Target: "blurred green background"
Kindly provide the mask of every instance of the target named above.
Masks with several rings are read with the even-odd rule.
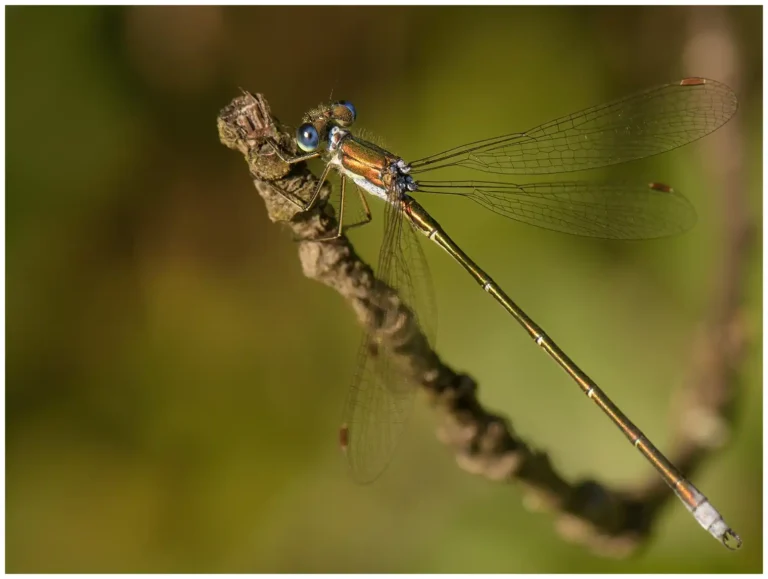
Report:
[[[761,217],[762,213],[762,8],[637,8],[77,7],[8,7],[6,11],[7,232],[6,555],[9,572],[759,572],[762,567]],[[745,540],[743,551],[730,554],[703,531],[677,501],[670,501],[646,549],[627,561],[600,558],[559,538],[550,515],[526,511],[519,486],[491,483],[461,471],[434,435],[434,418],[419,396],[404,440],[386,474],[372,486],[355,486],[337,450],[337,429],[361,331],[348,307],[334,292],[304,278],[288,231],[269,222],[241,156],[219,145],[216,115],[243,88],[265,94],[281,121],[297,125],[304,111],[333,95],[356,103],[360,126],[380,136],[390,149],[408,159],[507,131],[516,131],[637,90],[692,75],[716,78],[735,87],[741,104],[735,121],[703,141],[660,157],[593,175],[668,182],[691,197],[699,213],[698,227],[683,237],[640,243],[588,241],[511,223],[461,199],[423,201],[456,240],[591,374],[663,450],[670,441],[670,401],[693,364],[693,340],[717,290],[723,268],[723,146],[737,169],[755,230],[743,286],[743,316],[749,342],[733,387],[739,391],[731,440],[693,478]],[[642,481],[652,470],[518,326],[439,250],[426,246],[441,315],[437,349],[448,363],[478,379],[482,402],[509,417],[518,433],[542,449],[569,478],[595,477],[619,485]],[[380,238],[380,223],[350,234],[362,255],[374,264]]]

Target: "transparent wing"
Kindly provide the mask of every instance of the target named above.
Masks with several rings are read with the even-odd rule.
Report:
[[[709,79],[689,78],[677,82],[660,86],[605,104],[589,108],[546,123],[522,133],[510,134],[466,144],[411,163],[413,173],[458,165],[485,172],[505,174],[550,174],[596,168],[647,157],[671,150],[696,140],[719,128],[733,116],[738,106],[736,95],[726,85]]]
[[[651,239],[681,233],[691,228],[696,220],[695,209],[685,197],[668,186],[658,183],[639,185],[581,182],[536,183],[523,185],[485,181],[419,181],[419,191],[427,193],[439,193],[465,196],[493,212],[515,220],[543,228],[581,236],[616,239]]]
[[[398,365],[397,358],[372,333],[363,337],[359,352],[357,371],[349,390],[343,413],[342,440],[353,478],[361,483],[372,482],[383,472],[390,461],[410,412],[416,385],[407,378],[407,373]],[[396,291],[405,304],[412,312],[417,325],[421,328],[430,344],[434,344],[436,315],[429,272],[418,239],[409,222],[404,219],[398,207],[388,204],[385,216],[385,237],[380,252],[377,276]]]

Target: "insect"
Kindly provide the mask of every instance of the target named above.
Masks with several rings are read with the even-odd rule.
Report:
[[[321,157],[326,164],[317,187],[304,210],[313,206],[331,169],[341,174],[339,226],[334,238],[341,235],[345,227],[343,219],[347,180],[356,185],[366,216],[361,225],[372,220],[364,192],[386,202],[385,233],[378,264],[378,276],[403,296],[430,341],[434,341],[424,280],[424,259],[415,233],[421,233],[447,252],[525,329],[537,345],[547,353],[604,412],[659,473],[702,526],[729,548],[739,548],[741,541],[706,497],[669,461],[571,358],[453,240],[412,196],[416,194],[463,196],[498,214],[520,222],[575,235],[615,239],[650,239],[684,232],[695,223],[695,211],[687,199],[671,187],[657,182],[633,185],[575,181],[523,184],[489,180],[441,181],[420,179],[421,173],[458,166],[488,173],[512,175],[546,175],[608,166],[652,156],[693,142],[722,126],[737,110],[737,96],[723,83],[702,78],[687,78],[553,120],[524,132],[508,134],[464,144],[410,163],[349,131],[358,114],[353,104],[341,100],[309,111],[295,138],[304,154],[286,159],[275,144],[274,151],[289,164]],[[388,464],[410,406],[413,387],[406,387],[384,351],[372,356],[375,345],[367,335],[362,344],[358,371],[349,390],[340,437],[354,477],[363,483],[375,479]]]

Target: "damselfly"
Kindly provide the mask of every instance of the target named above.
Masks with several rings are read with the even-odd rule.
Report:
[[[317,201],[321,186],[333,168],[341,174],[341,203],[337,238],[342,232],[347,178],[357,186],[368,223],[372,217],[362,190],[386,201],[385,238],[380,251],[378,276],[402,294],[430,340],[435,340],[429,321],[424,316],[422,288],[404,257],[406,253],[418,270],[424,259],[414,232],[422,233],[452,256],[529,334],[538,345],[557,362],[655,468],[703,527],[730,548],[738,548],[742,542],[704,495],[695,488],[606,395],[504,291],[448,236],[442,227],[412,198],[411,193],[462,195],[505,217],[553,230],[577,235],[616,239],[649,239],[684,232],[695,223],[695,212],[687,199],[667,185],[655,182],[643,185],[597,184],[583,181],[519,184],[502,181],[435,181],[416,179],[414,175],[446,167],[460,166],[495,174],[543,175],[603,167],[656,155],[695,141],[723,125],[737,111],[737,98],[726,85],[702,78],[690,78],[653,88],[616,101],[577,112],[522,132],[476,141],[409,163],[385,150],[352,134],[347,128],[357,119],[354,105],[342,100],[309,111],[297,132],[297,144],[306,154],[286,160],[275,144],[274,151],[289,164],[320,157],[327,163],[307,209]],[[363,482],[375,479],[388,464],[409,408],[413,388],[402,385],[397,372],[386,363],[386,353],[370,354],[377,349],[370,336],[363,338],[358,371],[349,391],[341,437],[354,477]]]

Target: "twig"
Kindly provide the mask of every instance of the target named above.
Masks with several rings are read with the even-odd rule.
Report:
[[[534,450],[516,434],[506,419],[485,409],[476,398],[477,384],[470,376],[456,372],[441,361],[421,332],[410,311],[394,290],[376,278],[370,267],[359,258],[345,235],[332,241],[314,241],[336,233],[337,222],[330,207],[323,202],[304,212],[286,197],[307,201],[318,182],[303,162],[289,166],[281,161],[267,141],[275,141],[289,156],[296,153],[295,141],[272,116],[264,96],[244,93],[223,110],[217,120],[221,142],[244,155],[258,191],[264,199],[271,221],[287,223],[298,240],[299,255],[305,275],[335,289],[350,303],[364,329],[376,336],[380,347],[387,348],[407,377],[427,393],[440,418],[438,438],[454,450],[459,467],[494,481],[518,481],[525,486],[529,508],[558,512],[557,526],[564,538],[588,545],[593,551],[612,556],[626,556],[646,540],[662,503],[674,494],[670,491],[643,493],[613,490],[592,480],[569,483],[555,471],[545,453]],[[329,188],[326,184],[322,196],[327,199]]]
[[[722,253],[720,261],[712,276],[715,290],[711,298],[707,317],[701,324],[694,341],[691,368],[689,375],[675,402],[677,461],[682,468],[693,471],[714,450],[721,448],[729,440],[733,418],[733,405],[737,395],[738,373],[750,339],[750,331],[743,310],[743,297],[748,257],[754,235],[747,208],[743,144],[743,119],[737,115],[719,131],[717,138],[702,145],[708,182],[718,191],[718,214],[722,215]],[[689,40],[686,63],[690,70],[712,69],[713,76],[724,80],[738,95],[743,87],[737,45],[727,11],[721,7],[712,7],[705,10],[692,11],[688,24]]]

